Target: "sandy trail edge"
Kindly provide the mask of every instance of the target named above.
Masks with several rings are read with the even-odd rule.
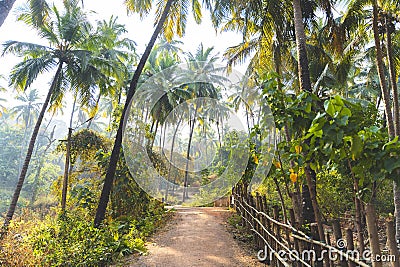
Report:
[[[224,224],[226,219],[230,212],[223,208],[177,208],[176,214],[163,231],[157,234],[148,246],[148,255],[139,257],[138,259],[131,259],[129,263],[122,266],[149,267],[246,267],[265,266],[258,262],[255,255],[249,255],[242,249],[239,246]]]

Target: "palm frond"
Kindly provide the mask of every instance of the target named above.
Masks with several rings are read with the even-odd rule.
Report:
[[[57,62],[51,54],[47,54],[42,57],[36,58],[29,58],[19,63],[14,66],[11,72],[10,79],[10,83],[14,85],[23,90],[30,86],[40,73],[46,72],[50,70],[55,66]]]
[[[27,51],[37,54],[47,53],[47,52],[51,51],[51,49],[45,46],[27,42],[11,41],[6,41],[3,45],[3,49],[2,56],[3,56],[8,53],[10,53],[14,54],[18,56],[23,56],[25,55]]]
[[[125,4],[127,8],[128,12],[138,13],[140,16],[142,18],[150,12],[152,8],[152,0],[125,0]]]

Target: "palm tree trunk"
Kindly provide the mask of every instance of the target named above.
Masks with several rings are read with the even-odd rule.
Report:
[[[63,182],[62,191],[62,195],[61,206],[62,212],[65,212],[68,187],[69,165],[70,167],[70,154],[71,140],[72,130],[71,126],[68,130],[68,134],[66,148],[66,156],[64,170]]]
[[[392,91],[393,99],[393,110],[394,128],[394,132],[395,136],[400,136],[400,117],[399,101],[397,83],[397,76],[396,71],[394,65],[392,44],[390,24],[392,23],[390,19],[386,19],[386,42],[388,61],[390,82]],[[396,240],[399,241],[400,239],[400,188],[395,180],[393,186],[395,212],[396,232]],[[400,174],[396,173],[399,177]]]
[[[393,54],[392,41],[392,34],[389,26],[393,23],[388,19],[386,19],[386,44],[388,59],[389,71],[390,83],[392,87],[393,102],[393,106],[394,132],[395,136],[400,136],[400,119],[399,115],[400,111],[399,106],[399,94],[397,86],[397,75],[396,70],[394,66]],[[400,239],[400,187],[398,186],[396,181],[393,181],[394,209],[395,207],[394,215],[396,219],[396,240],[399,241]],[[400,174],[397,173],[398,177]]]
[[[311,84],[308,64],[308,60],[306,48],[306,39],[303,22],[302,17],[302,12],[301,7],[300,0],[293,0],[294,20],[295,31],[296,41],[297,54],[298,58],[298,69],[300,88],[301,91],[311,92]]]
[[[306,47],[306,39],[302,17],[302,12],[301,7],[300,0],[293,0],[294,19],[296,40],[297,53],[298,59],[298,71],[300,87],[300,91],[312,92],[311,88],[311,84],[309,71],[307,54]],[[315,176],[315,172],[310,167],[308,162],[305,170],[307,183],[315,216],[315,220],[318,226],[319,237],[321,241],[324,241],[325,239],[319,206],[316,197]]]
[[[314,212],[315,218],[315,220],[317,224],[320,241],[325,241],[325,237],[322,222],[321,214],[317,200],[316,191],[315,185],[316,175],[315,171],[311,169],[309,165],[305,168],[306,179],[308,188],[309,188],[309,192]]]
[[[390,93],[388,89],[384,72],[384,66],[383,59],[382,50],[380,42],[378,24],[378,10],[377,1],[375,0],[373,2],[373,26],[372,24],[374,39],[376,55],[376,63],[382,95],[382,99],[384,103],[386,118],[387,125],[390,138],[393,138],[395,133],[394,128],[393,119],[390,101]]]
[[[394,129],[395,135],[398,136],[400,135],[400,129],[399,98],[397,83],[397,76],[395,67],[394,63],[392,43],[391,33],[390,26],[392,23],[391,21],[387,19],[386,24],[386,43],[388,60],[389,74],[391,87],[392,91],[393,101],[393,109]]]
[[[175,128],[172,140],[170,155],[169,162],[168,172],[167,185],[165,197],[165,202],[169,201],[168,200],[169,188],[169,181],[171,176],[172,162],[174,149],[176,136],[177,132],[179,128],[179,126],[182,120],[182,117],[180,117],[180,118],[176,126],[175,127],[177,128]],[[174,182],[173,189],[175,185],[175,180]]]
[[[59,77],[62,70],[62,64],[64,63],[60,62],[52,83],[49,90],[34,128],[29,144],[27,152],[23,166],[10,204],[3,226],[3,231],[6,231],[12,219],[16,209],[17,204],[25,179],[34,148],[39,131],[44,116],[48,106],[54,89],[60,77]]]
[[[99,201],[94,222],[95,227],[99,227],[101,223],[105,218],[105,214],[109,200],[110,193],[112,188],[117,165],[119,158],[122,143],[123,131],[123,126],[125,119],[126,114],[130,103],[136,91],[137,85],[141,74],[152,49],[158,36],[162,29],[164,23],[166,19],[172,4],[175,0],[168,0],[159,21],[147,46],[144,53],[141,58],[131,81],[129,90],[126,99],[123,111],[120,120],[119,125],[112,152],[103,187]]]
[[[187,153],[186,160],[187,158],[186,164],[184,181],[183,194],[183,199],[182,197],[183,203],[185,200],[188,196],[188,188],[187,190],[188,182],[188,174],[190,155],[191,146],[193,134],[194,129],[196,120],[197,112],[197,106],[195,106],[195,110],[194,114],[193,119],[191,122],[190,129],[188,144]],[[185,194],[186,192],[186,196]]]
[[[0,27],[1,27],[7,17],[13,6],[16,0],[4,0],[0,2]]]
[[[386,80],[384,72],[384,66],[383,59],[382,50],[380,42],[378,24],[378,5],[376,0],[374,0],[373,3],[373,26],[372,24],[374,39],[376,55],[376,62],[380,84],[382,99],[384,104],[386,119],[386,123],[388,128],[389,138],[392,139],[396,136],[396,131],[398,135],[398,133],[395,128],[396,123],[393,119],[393,114],[391,109],[390,98],[390,93],[387,87]],[[399,240],[400,238],[400,190],[394,180],[393,185],[394,198],[396,229],[396,239]],[[398,116],[399,111],[397,95],[393,95],[393,99],[397,99],[397,111],[395,107],[394,112],[398,112],[394,116]],[[388,33],[386,37],[390,39],[386,41],[392,41]],[[389,59],[389,66],[391,63],[390,56],[388,53]],[[391,48],[388,48],[388,52],[391,52]],[[395,75],[394,77],[390,77],[392,82]],[[394,83],[396,88],[397,86],[396,81]],[[390,75],[394,74],[390,70]],[[387,44],[389,47],[389,42]]]

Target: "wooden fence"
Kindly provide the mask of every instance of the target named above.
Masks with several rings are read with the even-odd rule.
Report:
[[[370,254],[364,252],[360,253],[359,249],[354,241],[352,229],[348,228],[343,230],[340,226],[340,221],[336,220],[329,225],[324,226],[326,243],[318,241],[318,228],[316,224],[311,224],[307,235],[304,231],[299,230],[294,219],[294,214],[293,210],[289,210],[290,221],[284,222],[283,215],[279,206],[268,206],[266,197],[258,195],[254,196],[246,192],[243,187],[237,186],[232,191],[232,197],[231,204],[241,218],[243,226],[254,233],[254,240],[258,253],[259,260],[267,265],[275,267],[285,266],[306,267],[328,267],[341,266],[346,267],[365,266],[382,266],[373,264],[372,261],[367,259]],[[383,250],[380,260],[388,263],[383,266],[399,266],[398,259]],[[392,236],[390,239],[394,240],[393,222],[386,225]],[[345,240],[342,234],[345,233]]]

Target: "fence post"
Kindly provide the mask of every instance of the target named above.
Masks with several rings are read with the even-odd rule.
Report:
[[[341,229],[340,220],[338,219],[334,219],[332,223],[333,231],[335,238],[336,246],[340,251],[344,252],[346,251],[346,247],[341,245],[346,244],[346,243],[340,241],[343,241],[342,237],[342,233]],[[339,257],[341,258],[340,265],[342,267],[348,267],[348,265],[345,259],[342,258],[344,257]]]
[[[249,208],[251,224],[251,228],[253,231],[253,233],[252,233],[254,238],[253,238],[254,243],[257,245],[259,241],[259,236],[254,231],[258,231],[257,226],[256,219],[255,221],[256,216],[256,212],[251,208]],[[252,207],[254,208],[255,207],[255,203],[254,198],[251,194],[250,192],[248,195],[249,202],[247,203]]]
[[[314,261],[315,265],[313,266],[318,267],[323,267],[323,263],[321,259],[321,248],[319,245],[313,244],[312,246],[314,249],[315,254],[316,258]],[[315,240],[319,240],[319,238],[318,225],[315,223],[311,223],[310,225],[312,238]]]
[[[271,243],[269,235],[264,231],[263,230],[264,235],[263,236],[267,243],[266,245],[265,243],[265,247],[266,251],[265,252],[266,254],[268,250],[267,259],[268,260],[264,263],[272,266],[271,263],[273,260],[273,255],[267,245],[271,245]],[[261,208],[264,214],[268,215],[268,209],[266,196],[260,196],[261,202]],[[270,231],[270,223],[267,217],[263,216],[262,217],[262,223],[266,230]]]
[[[395,235],[395,230],[393,218],[388,218],[386,221],[386,229],[387,241],[389,249],[389,254],[393,256],[391,257],[394,257],[394,260],[391,260],[391,266],[394,267],[400,267],[399,258],[399,252],[397,246]]]
[[[373,204],[369,203],[366,203],[365,207],[366,211],[366,219],[369,239],[371,251],[372,252],[371,256],[374,257],[378,255],[381,255],[381,252],[379,242],[377,227],[376,222],[376,212]],[[382,267],[382,262],[377,261],[373,261],[372,264],[373,267]]]
[[[325,233],[325,237],[326,243],[327,245],[331,246],[330,235],[329,231],[326,231]],[[329,267],[334,266],[334,262],[328,257],[328,263],[327,261],[328,266],[326,267]]]
[[[354,251],[355,249],[354,244],[353,233],[351,229],[349,228],[347,228],[346,231],[346,239],[347,247],[348,251]],[[354,267],[357,265],[354,262],[350,261],[349,262],[349,267]]]
[[[256,208],[258,212],[262,212],[261,197],[259,193],[256,193]],[[259,249],[263,249],[264,243],[264,242],[260,236],[259,238],[259,243],[258,245]],[[258,224],[257,225],[257,230],[260,235],[263,236],[263,233],[261,225]],[[260,222],[260,224],[262,224],[262,217],[263,217],[260,213],[259,215],[258,213],[257,218]]]
[[[275,223],[273,223],[273,228],[272,230],[273,234],[277,240],[281,241],[280,232],[280,226]],[[279,221],[279,206],[275,205],[273,207],[273,216],[274,220]],[[279,251],[279,246],[277,242],[271,238],[272,241],[274,245],[273,247],[275,251]],[[279,262],[277,258],[275,258],[276,266],[279,266]]]

